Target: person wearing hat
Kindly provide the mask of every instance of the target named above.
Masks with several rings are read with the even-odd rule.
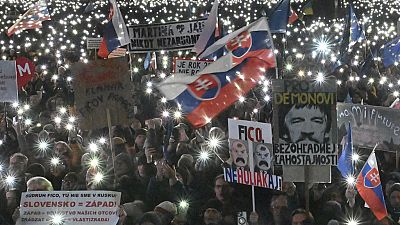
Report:
[[[154,213],[155,211],[161,220],[163,225],[169,225],[177,214],[177,208],[175,204],[169,201],[163,201],[154,208]]]

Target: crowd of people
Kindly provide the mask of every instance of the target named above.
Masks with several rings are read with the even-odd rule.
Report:
[[[272,101],[266,101],[265,93],[254,90],[244,100],[236,103],[203,128],[194,129],[182,118],[162,117],[162,112],[169,107],[176,107],[175,103],[164,103],[156,93],[146,93],[147,83],[155,78],[145,71],[132,73],[131,80],[134,86],[132,93],[137,109],[136,117],[127,124],[114,125],[111,129],[79,130],[79,120],[74,111],[74,100],[73,79],[70,68],[73,63],[82,60],[78,53],[72,51],[63,55],[63,65],[59,65],[57,54],[37,54],[34,49],[28,52],[11,50],[7,51],[2,50],[3,59],[12,60],[19,56],[27,57],[39,64],[47,64],[46,68],[38,66],[33,79],[19,94],[19,105],[5,103],[1,109],[0,137],[4,137],[0,143],[0,203],[0,225],[19,224],[19,205],[22,192],[39,191],[111,190],[121,192],[120,217],[119,224],[131,225],[224,225],[241,224],[243,217],[250,225],[319,225],[350,224],[355,221],[365,224],[398,224],[400,217],[400,173],[396,168],[394,153],[377,151],[387,208],[390,216],[382,221],[377,221],[353,187],[346,184],[336,167],[332,167],[331,183],[306,185],[302,183],[284,182],[282,191],[259,188],[255,188],[256,211],[252,210],[251,186],[228,183],[224,180],[222,166],[229,158],[227,118],[272,122]],[[315,65],[316,59],[310,53],[297,57],[294,50],[277,44],[277,48],[288,51],[285,57],[278,55],[283,78],[304,78],[308,68],[319,67],[342,82],[338,87],[337,96],[339,103],[351,98],[353,103],[388,106],[395,100],[386,83],[397,79],[398,67],[384,68],[379,60],[370,65],[367,72],[352,60],[333,70],[328,63]],[[360,62],[367,58],[368,54],[353,53],[350,57]],[[219,139],[218,148],[209,144],[211,137]],[[297,52],[307,52],[307,45],[298,45]],[[294,35],[287,37],[289,43],[297,41],[298,37]],[[309,196],[310,208],[306,210],[306,196]],[[275,173],[281,176],[281,170],[276,167]],[[366,73],[375,83],[363,77]],[[363,155],[368,155],[369,150],[363,149]],[[377,82],[383,77],[387,77],[383,83]],[[325,24],[318,29],[322,30],[329,26]],[[299,67],[304,68],[300,75]],[[289,64],[297,69],[290,69]]]

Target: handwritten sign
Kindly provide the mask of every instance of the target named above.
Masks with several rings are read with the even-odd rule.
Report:
[[[192,49],[199,38],[200,35],[203,30],[205,24],[206,18],[202,19],[187,21],[172,22],[159,24],[139,25],[129,26],[128,30],[131,41],[129,45],[129,52],[143,52],[165,50],[177,50]]]
[[[173,66],[174,64],[173,71],[174,73],[185,74],[189,76],[191,76],[195,75],[201,71],[210,64],[214,62],[210,60],[189,59],[181,58],[174,58],[174,61]]]
[[[352,136],[354,145],[361,146],[359,147],[373,148],[378,143],[377,149],[394,152],[400,148],[400,110],[384,107],[343,103],[339,103],[337,107],[337,113],[340,141],[345,135],[346,130],[344,127],[350,123],[352,127]]]
[[[77,111],[82,120],[80,124],[81,128],[88,129],[102,128],[107,126],[107,117],[106,110],[108,109],[110,113],[112,125],[127,124],[135,113],[135,108],[133,101],[131,83],[128,71],[128,66],[125,58],[115,58],[112,59],[92,61],[87,64],[81,63],[77,63],[72,66],[72,72],[75,76],[74,88],[75,90],[75,102]]]
[[[109,191],[55,191],[49,192],[42,191],[38,192],[26,192],[22,193],[20,208],[20,216],[21,224],[28,225],[36,225],[51,224],[57,220],[57,224],[70,225],[115,225],[118,221],[118,209],[120,202],[121,193]]]
[[[17,102],[18,100],[17,80],[16,71],[16,62],[14,61],[0,61],[0,102]]]

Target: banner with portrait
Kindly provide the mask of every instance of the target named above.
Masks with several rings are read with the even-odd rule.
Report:
[[[352,137],[354,146],[357,146],[372,149],[378,142],[377,149],[381,150],[394,152],[400,148],[400,110],[384,107],[365,105],[346,103],[338,103],[337,110],[337,117],[339,133],[338,136],[340,141],[341,140],[346,137],[346,129],[350,123],[351,124],[352,130]]]
[[[196,43],[203,30],[205,24],[206,18],[187,21],[179,21],[157,24],[145,24],[128,26],[128,30],[131,42],[128,46],[129,52],[138,53],[142,52],[166,50],[179,50],[192,49]]]
[[[273,158],[271,125],[267,123],[263,123],[251,121],[238,120],[228,119],[229,135],[229,141],[230,157],[224,168],[224,177],[227,182],[249,185],[277,190],[281,190],[282,186],[282,177],[273,175]]]
[[[273,80],[272,84],[273,98],[274,149],[274,161],[276,165],[337,165],[337,136],[336,113],[336,79],[327,79],[321,82],[306,80],[292,80]]]

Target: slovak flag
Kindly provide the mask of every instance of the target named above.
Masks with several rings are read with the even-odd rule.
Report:
[[[388,215],[385,203],[384,194],[383,196],[382,186],[379,173],[375,152],[373,151],[369,157],[360,173],[357,178],[356,188],[365,202],[372,211],[379,221],[384,218]]]
[[[199,55],[206,49],[214,43],[216,39],[220,34],[219,35],[218,18],[218,7],[219,3],[218,0],[215,0],[213,4],[212,8],[205,23],[203,32],[200,34],[199,38],[194,47],[193,50],[198,55]]]
[[[107,58],[111,52],[119,47],[129,44],[130,41],[128,32],[122,15],[117,5],[116,0],[110,0],[111,6],[110,10],[109,21],[104,29],[102,41],[97,55],[103,58]]]
[[[273,46],[268,25],[266,18],[261,18],[247,26],[235,31],[219,40],[204,51],[206,55],[213,53],[212,49],[217,50],[224,46],[229,52],[194,76],[189,76],[182,74],[176,74],[167,78],[157,86],[161,93],[163,93],[168,100],[175,100],[181,105],[183,113],[191,124],[195,127],[199,127],[203,126],[220,113],[250,91],[264,75],[266,70],[276,66],[275,57],[273,51]]]

